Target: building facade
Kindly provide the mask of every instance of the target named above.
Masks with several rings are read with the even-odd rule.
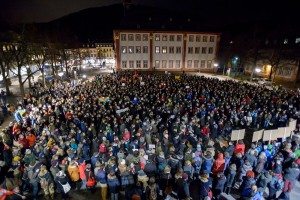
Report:
[[[103,64],[103,62],[110,63],[110,62],[114,62],[115,56],[113,45],[112,43],[96,43],[94,44],[87,44],[83,45],[83,47],[79,49],[81,58],[82,60],[82,64],[89,64],[87,63],[96,64]]]
[[[125,70],[142,70],[181,71],[200,71],[198,70],[209,72],[215,71],[215,67],[217,63],[217,55],[220,38],[220,33],[214,33],[193,32],[177,31],[152,31],[130,30],[114,30],[114,38],[116,69],[120,71]]]

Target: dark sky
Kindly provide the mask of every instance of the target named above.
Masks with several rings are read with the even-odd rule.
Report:
[[[264,0],[187,0],[132,0],[134,4],[145,5],[163,8],[171,10],[189,13],[194,13],[217,20],[225,17],[229,19],[235,20],[240,18],[244,18],[248,19],[257,17],[262,18],[274,18],[281,17],[285,18],[287,15],[295,17],[299,17],[296,4],[297,0],[276,1]],[[95,7],[99,7],[121,3],[122,3],[122,0],[0,0],[0,17],[9,22],[47,22],[58,18],[68,14],[88,8]]]

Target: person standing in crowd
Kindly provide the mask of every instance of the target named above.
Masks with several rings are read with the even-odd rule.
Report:
[[[212,182],[210,178],[208,173],[203,173],[200,178],[199,191],[200,196],[200,200],[204,200],[204,198],[208,196],[208,194],[211,189],[210,189],[212,186]]]
[[[284,172],[285,172],[283,177],[284,181],[284,185],[283,192],[288,192],[290,193],[293,188],[295,180],[299,177],[300,171],[299,167],[297,163],[293,162],[291,166],[285,169]]]
[[[37,180],[39,181],[40,185],[44,192],[44,197],[46,200],[50,199],[54,199],[54,183],[52,178],[50,174],[47,170],[45,165],[43,165],[40,167],[40,171],[38,175],[38,179]]]
[[[80,179],[81,179],[81,188],[79,189],[83,190],[86,190],[86,186],[87,178],[85,171],[86,171],[86,165],[85,160],[81,159],[80,161],[79,159],[79,167],[78,167]]]
[[[115,173],[116,172],[112,171],[108,174],[107,180],[110,192],[111,200],[118,200],[119,193],[119,189],[120,183],[118,179],[115,175]]]
[[[57,193],[61,194],[62,198],[65,200],[69,197],[68,192],[70,192],[65,190],[67,189],[63,188],[70,183],[69,182],[68,178],[65,173],[64,171],[59,171],[57,175],[56,174],[56,179],[54,180],[56,184],[57,188],[56,187]]]
[[[219,172],[216,177],[216,180],[214,180],[213,187],[213,193],[216,199],[219,199],[221,194],[224,190],[224,189],[226,182],[226,177],[223,172]]]
[[[235,179],[237,171],[236,164],[231,164],[228,169],[227,169],[225,173],[226,177],[226,181],[225,188],[224,192],[227,194],[230,194],[231,190],[231,189],[234,185],[235,183]]]
[[[74,187],[75,189],[76,190],[80,189],[80,175],[78,165],[79,164],[75,161],[71,161],[67,169],[68,173],[70,177],[71,185],[73,185],[73,189]]]

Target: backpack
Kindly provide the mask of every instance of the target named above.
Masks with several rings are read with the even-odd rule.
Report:
[[[150,195],[149,199],[152,200],[156,200],[157,198],[156,184],[152,185],[154,186],[149,186],[150,190]]]
[[[284,182],[282,178],[279,178],[277,182],[275,184],[275,188],[278,190],[280,190],[284,188]]]
[[[162,162],[161,164],[160,162],[158,167],[159,173],[162,173],[164,170],[166,166],[168,166],[166,162]]]
[[[86,186],[89,187],[94,187],[96,183],[96,180],[92,177],[90,176],[91,172],[89,172],[88,179],[86,183]]]
[[[141,200],[141,196],[138,194],[136,193],[132,195],[131,198],[133,200]]]
[[[105,153],[106,152],[106,148],[104,143],[100,144],[99,152],[101,153]]]

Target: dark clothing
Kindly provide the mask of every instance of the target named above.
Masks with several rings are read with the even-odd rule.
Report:
[[[228,187],[233,187],[236,174],[236,171],[229,168],[228,169],[225,174],[226,176],[226,182],[225,186]]]
[[[55,180],[56,185],[57,187],[56,189],[57,193],[65,193],[62,185],[64,185],[68,183],[69,182],[67,177],[65,176],[57,176]]]
[[[207,196],[210,189],[210,187],[212,184],[212,182],[210,178],[207,178],[209,179],[204,181],[203,179],[200,179],[199,189],[200,199],[203,198],[205,198]]]
[[[226,181],[226,177],[225,176],[222,178],[217,178],[217,180],[213,187],[213,191],[214,197],[215,195],[217,199],[219,199],[219,195],[223,192]]]
[[[290,167],[284,170],[285,172],[283,177],[285,181],[286,180],[291,181],[295,181],[299,175],[300,171],[299,168],[294,168]]]

